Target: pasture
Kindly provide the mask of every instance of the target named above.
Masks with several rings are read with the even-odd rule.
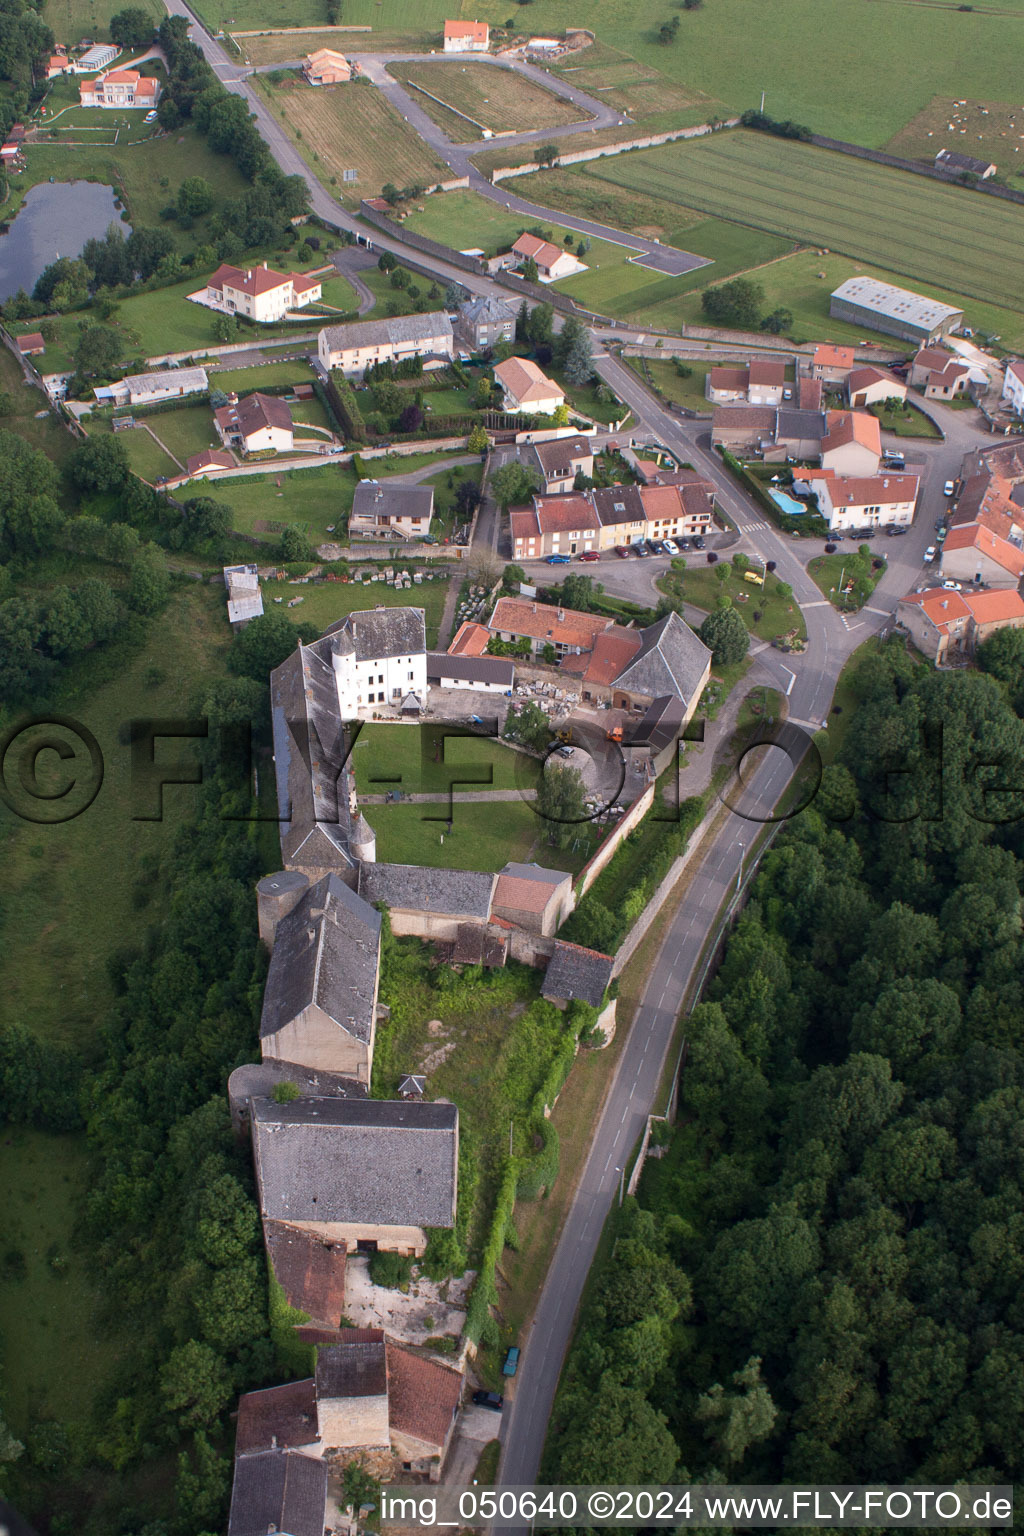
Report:
[[[710,107],[712,103],[702,91],[673,79],[648,62],[641,62],[630,55],[597,41],[582,54],[567,55],[553,66],[552,71],[574,86],[597,97],[615,110],[636,120],[685,111],[697,106]]]
[[[885,147],[892,154],[932,163],[939,150],[945,148],[990,160],[997,165],[999,173],[1008,177],[1024,176],[1024,107],[1008,103],[938,95],[899,131]]]
[[[422,88],[411,92],[414,99],[449,135],[458,134],[456,142],[464,142],[480,136],[472,127],[500,132],[550,128],[588,119],[589,113],[509,69],[454,59],[444,62],[393,63],[388,70],[398,81]],[[442,107],[439,115],[434,97],[457,114],[454,128],[450,116]]]
[[[280,118],[312,169],[350,209],[358,207],[360,199],[379,195],[386,182],[403,187],[415,183],[430,184],[450,174],[447,167],[405,123],[379,90],[367,85],[353,84],[322,88],[305,87],[293,79],[277,84],[259,79],[274,114]],[[359,179],[351,184],[342,181],[345,170],[355,170]]]
[[[910,279],[940,284],[949,290],[996,304],[1019,304],[1020,247],[1024,231],[1024,208],[805,144],[737,131],[681,145],[671,144],[598,162],[600,178],[724,218],[738,220],[776,234],[879,264]]]
[[[575,21],[596,33],[599,44],[625,55],[695,94],[698,90],[730,112],[758,106],[762,90],[767,90],[766,110],[777,119],[792,118],[822,133],[875,147],[884,145],[939,92],[951,99],[969,97],[1016,103],[1020,98],[1020,59],[1024,41],[1024,16],[1018,0],[1007,0],[964,15],[955,4],[908,4],[898,0],[852,0],[829,11],[825,22],[819,0],[715,0],[681,15],[677,40],[666,47],[658,41],[659,27],[674,13],[664,0],[594,0]],[[567,20],[562,0],[532,0],[528,25],[533,33],[561,34]],[[504,0],[480,0],[471,14],[498,26],[510,15]],[[587,66],[587,53],[580,53],[563,64]]]
[[[437,45],[438,33],[425,31],[383,32],[377,28],[362,31],[342,30],[329,26],[315,27],[311,21],[307,29],[295,28],[246,36],[234,34],[234,40],[248,62],[255,65],[282,64],[294,61],[320,48],[331,47],[350,53],[370,51],[425,51]]]
[[[300,600],[293,609],[284,609],[295,623],[311,623],[322,632],[349,613],[384,606],[414,606],[424,609],[427,647],[432,650],[438,644],[438,631],[447,592],[448,581],[436,579],[408,589],[397,589],[383,582],[341,582],[299,583],[266,581],[261,584],[266,611],[275,603],[282,607],[296,598]]]

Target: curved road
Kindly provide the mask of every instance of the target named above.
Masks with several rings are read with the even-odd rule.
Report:
[[[741,794],[742,813],[732,809],[706,840],[652,967],[594,1132],[591,1147],[536,1307],[515,1388],[501,1426],[501,1481],[509,1486],[535,1481],[560,1373],[582,1290],[606,1216],[618,1194],[620,1174],[650,1112],[677,1018],[722,905],[754,871],[748,855],[754,839],[791,779],[795,763],[781,751],[772,747]],[[778,576],[790,584],[805,616],[809,643],[805,654],[785,658],[769,649],[757,657],[788,697],[790,723],[816,730],[826,724],[836,680],[853,649],[890,622],[896,598],[922,576],[919,553],[942,503],[937,487],[957,470],[965,445],[978,437],[952,412],[940,413],[950,439],[943,444],[912,444],[912,456],[922,455],[922,511],[910,536],[884,544],[891,563],[869,606],[850,620],[839,615],[823,597],[797,556],[798,544],[782,536],[743,495],[702,439],[707,422],[683,422],[662,408],[631,370],[600,349],[594,358],[597,371],[633,409],[656,441],[707,474],[748,547],[777,563]],[[233,63],[179,0],[164,0],[169,11],[190,17],[194,38],[227,88],[245,96],[276,159],[285,173],[301,175],[311,188],[314,212],[343,228],[357,228],[356,222],[319,184],[264,104],[245,82],[245,70]],[[505,293],[487,280],[434,261],[427,263],[446,281],[450,276],[472,291]],[[375,244],[403,255],[402,241],[374,233]]]

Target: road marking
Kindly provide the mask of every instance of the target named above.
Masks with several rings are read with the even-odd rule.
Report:
[[[787,668],[782,665],[781,670],[787,673],[790,677],[790,681],[785,691],[787,697],[789,696],[795,683],[796,675]]]
[[[802,607],[806,609],[824,606],[831,606],[826,599],[821,599],[806,603],[801,604]]]

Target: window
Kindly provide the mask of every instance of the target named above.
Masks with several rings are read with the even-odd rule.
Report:
[[[414,673],[411,669],[408,673],[408,681],[414,681]]]

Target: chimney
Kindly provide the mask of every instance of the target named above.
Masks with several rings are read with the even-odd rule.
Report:
[[[262,265],[264,270],[268,270],[268,264],[267,260],[264,260]]]
[[[564,622],[564,612],[560,607],[557,614],[557,619],[559,623]]]

